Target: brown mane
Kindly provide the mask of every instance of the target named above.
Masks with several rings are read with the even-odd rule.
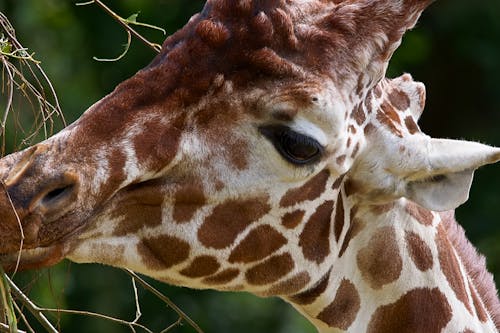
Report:
[[[500,303],[497,290],[493,279],[493,275],[487,271],[485,257],[479,253],[466,237],[464,229],[457,222],[452,211],[441,214],[443,225],[446,231],[448,238],[453,245],[465,268],[473,284],[477,290],[488,312],[498,329],[500,329]]]

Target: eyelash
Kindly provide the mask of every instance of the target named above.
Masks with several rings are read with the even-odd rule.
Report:
[[[324,149],[315,139],[300,133],[294,131],[288,127],[283,125],[271,125],[260,127],[259,130],[264,136],[270,140],[280,154],[289,162],[296,165],[304,165],[311,164],[318,161],[321,157]]]

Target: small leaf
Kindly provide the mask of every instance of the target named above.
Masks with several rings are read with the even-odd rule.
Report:
[[[125,19],[126,22],[131,23],[135,23],[137,22],[137,18],[139,14],[139,12],[134,14],[133,14],[129,16],[129,17]]]
[[[1,53],[6,54],[10,54],[12,51],[12,44],[7,41],[0,43],[1,49]]]

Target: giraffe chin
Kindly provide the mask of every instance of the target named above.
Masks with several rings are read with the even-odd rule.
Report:
[[[57,244],[47,247],[31,249],[24,249],[20,252],[0,255],[0,265],[8,272],[29,270],[34,269],[38,269],[55,265],[63,259],[67,251],[65,250],[66,246],[63,244]]]

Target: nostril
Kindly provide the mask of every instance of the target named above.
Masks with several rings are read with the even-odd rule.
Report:
[[[74,185],[70,184],[68,185],[61,186],[47,192],[41,201],[42,204],[47,205],[52,204],[65,198],[69,196],[73,191]]]

